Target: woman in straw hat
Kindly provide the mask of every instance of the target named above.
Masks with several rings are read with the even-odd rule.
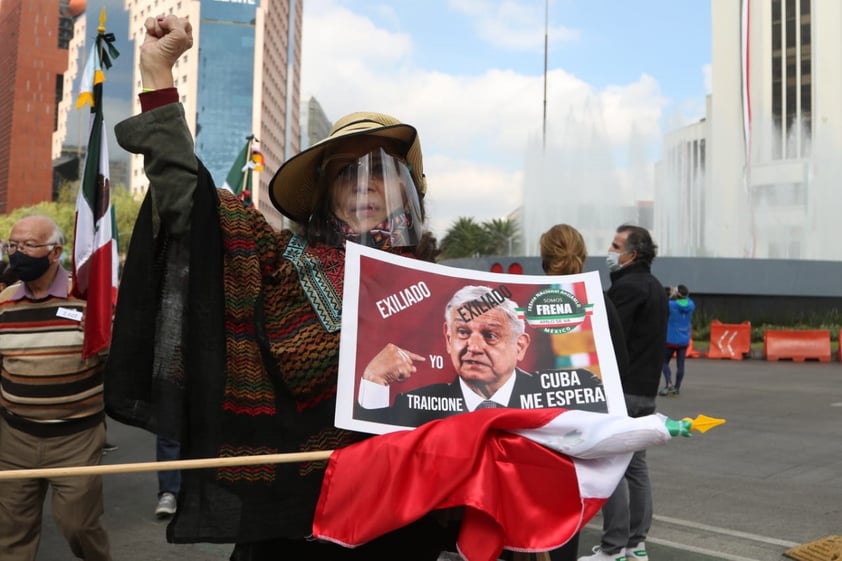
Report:
[[[182,442],[183,458],[232,456],[334,449],[362,440],[366,435],[334,428],[345,247],[347,239],[398,254],[432,260],[436,242],[423,228],[425,187],[420,143],[415,128],[380,113],[355,113],[339,119],[327,138],[282,164],[269,186],[273,205],[299,227],[295,231],[274,231],[256,209],[247,208],[229,192],[217,188],[197,157],[172,78],[173,63],[192,45],[190,22],[172,15],[148,20],[140,58],[142,113],[117,125],[118,143],[133,153],[142,154],[151,189],[138,217],[122,282],[106,385],[107,410],[112,417]],[[452,542],[451,531],[430,516],[354,550],[308,540],[325,466],[325,461],[184,471],[177,512],[167,529],[168,541],[236,543],[232,560],[293,559],[433,559]]]

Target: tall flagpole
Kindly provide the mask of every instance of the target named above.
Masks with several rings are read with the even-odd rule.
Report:
[[[546,147],[546,132],[547,110],[547,78],[548,56],[548,4],[549,0],[545,0],[545,26],[544,49],[544,78],[543,101],[543,125],[542,148],[545,153]]]
[[[251,172],[251,168],[250,166],[252,155],[252,146],[254,139],[254,135],[252,134],[247,137],[247,147],[245,164],[243,170],[242,169],[243,174],[240,185],[241,185],[241,194],[246,189],[248,177]]]

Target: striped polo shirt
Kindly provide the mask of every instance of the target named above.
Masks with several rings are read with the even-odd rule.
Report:
[[[83,332],[81,328],[81,320],[86,302],[70,296],[70,279],[66,270],[60,267],[46,297],[35,299],[23,282],[17,282],[0,293],[0,402],[4,418],[14,427],[39,436],[55,436],[68,434],[94,426],[104,419],[103,388],[103,373],[105,354],[82,360]]]

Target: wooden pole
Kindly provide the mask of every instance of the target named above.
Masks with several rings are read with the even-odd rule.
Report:
[[[249,465],[319,461],[328,459],[334,450],[243,456],[134,463],[31,469],[7,470],[0,470],[0,480],[6,480],[28,478],[49,478],[69,476],[80,476],[121,474],[141,472],[194,469],[225,467]]]

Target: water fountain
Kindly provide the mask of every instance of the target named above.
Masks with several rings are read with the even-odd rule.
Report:
[[[842,161],[838,157],[836,134],[829,125],[793,123],[786,135],[770,121],[757,118],[752,125],[749,165],[745,166],[744,145],[741,138],[733,138],[733,128],[712,127],[711,116],[665,135],[660,161],[653,168],[642,155],[643,140],[630,137],[627,162],[617,166],[623,152],[609,142],[598,111],[570,111],[559,130],[549,129],[545,152],[540,139],[532,139],[526,160],[521,217],[521,255],[536,256],[539,235],[554,224],[566,222],[580,229],[591,254],[604,254],[619,223],[632,222],[651,230],[663,256],[822,260],[841,260],[842,252],[834,241],[834,217],[841,201],[834,185],[842,170]],[[645,196],[654,182],[654,197]]]
[[[576,227],[582,234],[591,253],[605,253],[613,237],[616,227],[624,222],[638,222],[639,217],[634,198],[624,186],[623,175],[615,164],[615,152],[604,131],[601,112],[594,109],[594,103],[588,102],[582,111],[569,111],[560,129],[549,124],[545,147],[542,151],[542,138],[530,139],[525,168],[521,217],[521,255],[537,255],[539,236],[554,224],[567,223]],[[640,180],[626,174],[629,183]]]
[[[788,134],[783,134],[779,126],[766,120],[753,124],[751,161],[747,171],[750,183],[750,201],[753,226],[751,234],[752,257],[808,260],[841,260],[842,253],[834,239],[837,229],[834,223],[841,201],[835,186],[842,168],[838,155],[838,143],[834,142],[834,133],[820,123],[813,124],[814,131],[808,123],[794,122]]]

